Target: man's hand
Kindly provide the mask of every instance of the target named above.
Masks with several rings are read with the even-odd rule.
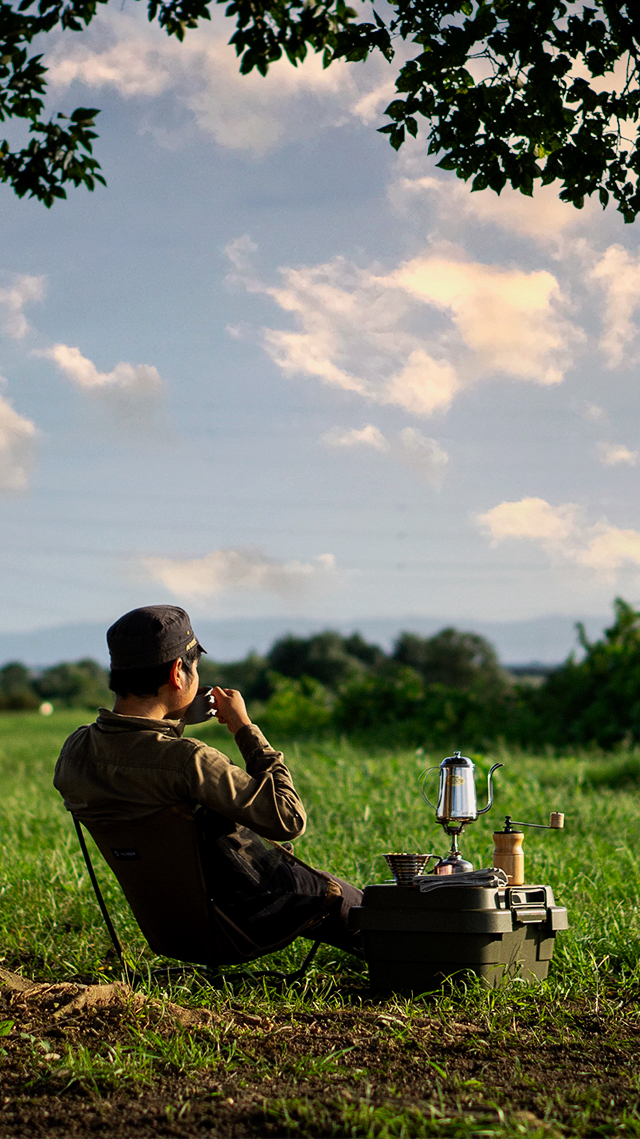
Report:
[[[234,734],[243,726],[252,723],[247,713],[244,699],[239,691],[231,689],[223,689],[219,687],[213,687],[213,694],[215,701],[215,714],[220,724],[226,724],[230,732]]]

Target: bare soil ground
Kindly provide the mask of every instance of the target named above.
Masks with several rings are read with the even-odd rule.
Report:
[[[640,1021],[635,1001],[604,1014],[595,1004],[574,1002],[554,1011],[552,1032],[544,1014],[474,1024],[459,1016],[446,1024],[426,1006],[411,1018],[354,990],[349,1004],[334,1011],[293,1012],[283,1004],[283,1014],[253,1015],[230,998],[214,1011],[150,999],[122,985],[36,984],[0,969],[0,1018],[3,1034],[0,1136],[138,1136],[351,1136],[640,1134],[637,1063]]]

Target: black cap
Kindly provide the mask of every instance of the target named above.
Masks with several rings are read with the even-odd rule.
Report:
[[[175,660],[188,650],[197,646],[201,652],[205,652],[193,632],[189,616],[183,608],[167,605],[156,605],[135,609],[124,615],[109,628],[107,635],[112,670],[125,670],[152,667]]]

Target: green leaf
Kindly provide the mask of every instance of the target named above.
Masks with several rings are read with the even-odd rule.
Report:
[[[90,109],[81,107],[74,110],[70,116],[70,120],[75,123],[92,123],[95,118],[100,112],[98,109]]]

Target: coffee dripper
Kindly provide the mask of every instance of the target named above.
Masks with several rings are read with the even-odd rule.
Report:
[[[420,775],[420,788],[422,797],[436,812],[436,821],[441,824],[452,840],[448,856],[440,861],[434,870],[437,875],[473,871],[473,864],[463,859],[458,847],[458,837],[465,826],[490,809],[493,801],[493,772],[504,766],[501,762],[494,764],[488,774],[488,801],[485,807],[478,809],[475,781],[475,764],[457,750],[453,755],[444,759],[437,768],[430,768]],[[437,805],[432,803],[426,792],[426,780],[435,769],[439,771],[439,784]]]

